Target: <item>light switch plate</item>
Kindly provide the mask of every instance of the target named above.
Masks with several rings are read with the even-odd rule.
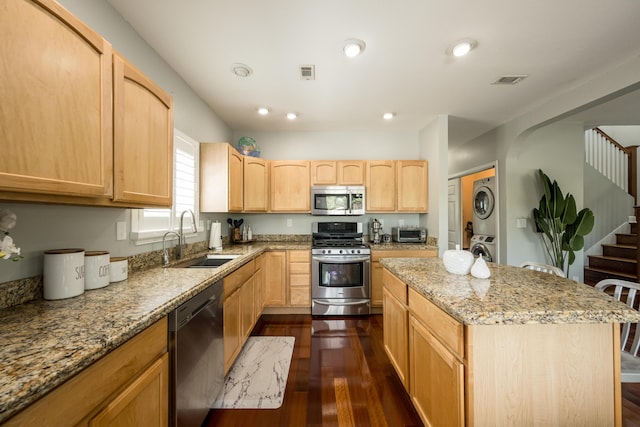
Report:
[[[519,228],[526,228],[527,226],[527,218],[517,218],[516,221],[516,227]]]
[[[120,241],[125,240],[126,240],[126,222],[122,221],[120,221],[116,223],[116,240]]]

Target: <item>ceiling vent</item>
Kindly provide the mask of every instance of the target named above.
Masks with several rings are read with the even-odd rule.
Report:
[[[528,75],[505,75],[507,76],[502,76],[495,80],[492,84],[495,85],[514,85],[520,82],[525,79]]]
[[[300,76],[301,80],[315,80],[315,65],[301,65],[300,68]]]

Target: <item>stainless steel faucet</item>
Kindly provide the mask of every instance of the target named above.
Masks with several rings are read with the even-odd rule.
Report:
[[[186,245],[183,228],[184,218],[185,213],[189,212],[192,218],[192,231],[197,234],[197,228],[195,215],[192,210],[186,210],[181,213],[179,230],[178,232],[170,231],[166,232],[163,236],[163,266],[166,266],[170,264],[169,255],[166,246],[166,239],[167,235],[171,234],[175,234],[178,238],[178,242],[176,246],[176,259],[182,259],[184,253],[184,249]]]

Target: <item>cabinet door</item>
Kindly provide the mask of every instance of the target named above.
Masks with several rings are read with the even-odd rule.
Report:
[[[239,351],[241,343],[241,334],[240,315],[241,311],[240,306],[240,290],[237,290],[225,299],[223,306],[223,340],[224,350],[225,372],[229,369]]]
[[[397,162],[397,192],[398,197],[397,202],[397,210],[400,212],[427,212],[428,175],[427,162],[423,160],[413,161],[403,160]]]
[[[406,389],[409,390],[409,367],[408,352],[409,348],[408,339],[408,322],[409,316],[407,307],[397,299],[384,287],[382,291],[383,305],[383,341],[385,350],[401,381]]]
[[[138,426],[163,427],[168,425],[168,390],[169,386],[168,353],[157,360],[125,389],[120,393],[88,423],[90,427],[126,426]]]
[[[244,206],[243,210],[246,212],[266,212],[268,209],[268,203],[269,193],[268,189],[269,177],[269,166],[266,160],[248,156],[244,156],[244,168],[243,172],[244,192]]]
[[[255,309],[255,320],[257,321],[261,315],[264,307],[264,290],[266,269],[264,266],[266,255],[262,254],[256,259],[255,268],[255,277],[254,291]]]
[[[266,271],[265,277],[264,290],[265,306],[286,306],[286,251],[274,251],[265,253],[265,263],[264,267]]]
[[[243,163],[244,165],[243,156],[232,147],[228,146],[228,164],[229,172],[228,181],[229,189],[228,187],[229,199],[229,212],[239,212],[243,210],[244,196],[243,197],[244,186]]]
[[[121,56],[114,54],[114,178],[114,201],[138,203],[145,206],[155,206],[170,207],[172,203],[173,179],[173,101],[170,96]]]
[[[311,255],[309,250],[288,250],[289,264],[288,274],[289,282],[289,302],[290,306],[303,307],[311,307]]]
[[[450,352],[416,319],[410,316],[409,334],[410,374],[410,396],[415,407],[426,425],[439,426],[464,426],[464,365]]]
[[[310,161],[311,175],[311,185],[335,185],[338,183],[337,176],[337,170],[336,161]]]
[[[271,181],[270,190],[271,194],[270,207],[270,211],[275,212],[310,212],[310,165],[308,161],[271,161],[270,174]]]
[[[3,2],[0,14],[0,100],[0,131],[3,149],[0,159],[0,190],[41,194],[87,196],[110,199],[113,192],[113,126],[111,97],[112,91],[112,49],[110,44],[54,1],[13,0]]]
[[[337,161],[337,167],[338,183],[341,185],[365,185],[365,161]]]
[[[367,161],[366,176],[366,210],[374,212],[387,212],[395,210],[396,188],[395,182],[396,178],[395,167],[395,161]]]
[[[254,325],[255,319],[255,300],[254,293],[255,283],[255,274],[241,286],[240,291],[240,325],[242,337],[241,342],[241,346],[243,345],[245,340],[249,335]]]

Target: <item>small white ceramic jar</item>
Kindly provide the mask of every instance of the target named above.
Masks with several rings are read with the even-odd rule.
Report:
[[[128,259],[125,257],[112,257],[110,260],[110,279],[111,283],[120,281],[128,279]]]
[[[105,251],[87,251],[85,254],[85,290],[98,289],[107,286],[110,282],[110,259],[109,252]]]
[[[55,250],[44,251],[43,284],[45,300],[52,300],[63,299],[73,297],[84,293],[85,277],[84,267],[85,255],[84,249],[59,249]]]

